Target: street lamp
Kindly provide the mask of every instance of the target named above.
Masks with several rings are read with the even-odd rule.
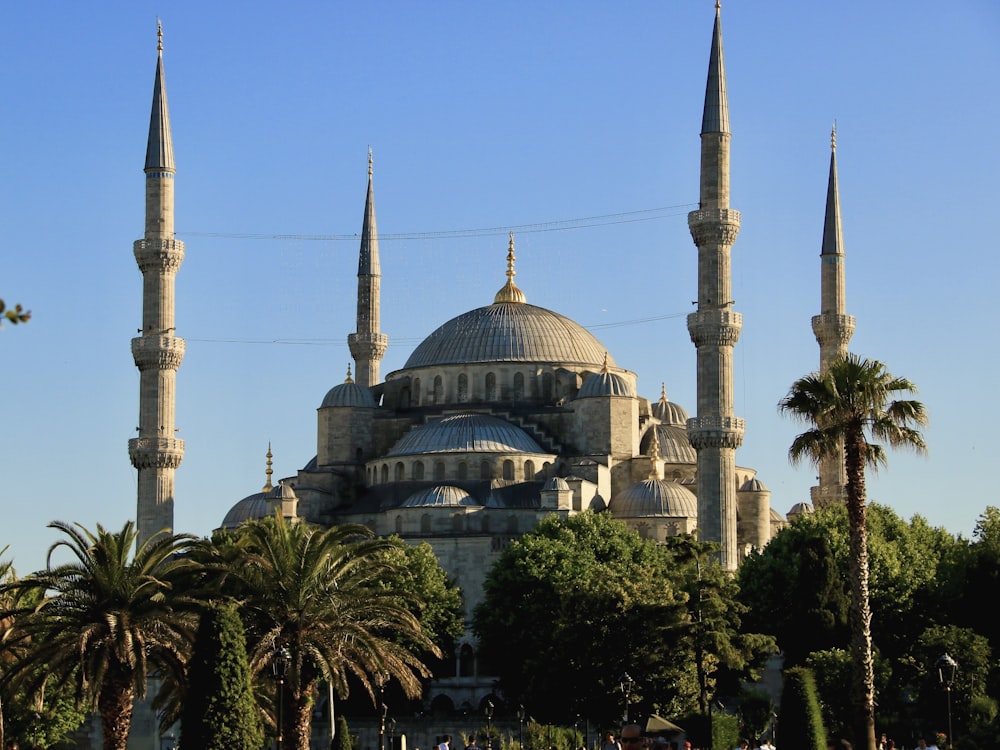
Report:
[[[936,665],[940,682],[945,689],[946,693],[947,714],[948,722],[948,740],[950,746],[953,742],[951,704],[950,698],[951,688],[955,678],[958,666],[957,662],[946,652],[937,660]]]
[[[621,687],[625,697],[624,719],[624,723],[629,724],[629,711],[630,695],[633,682],[633,679],[626,671],[621,678]]]
[[[381,709],[378,744],[379,750],[385,750],[385,746],[384,742],[386,722],[388,707],[386,703],[382,702],[381,705]]]
[[[519,750],[524,750],[524,743],[523,734],[525,715],[525,710],[523,704],[518,706],[517,713],[519,724]]]
[[[492,720],[494,712],[494,705],[491,699],[487,699],[485,703],[485,709],[484,709],[487,720],[487,739],[488,747],[492,749]]]
[[[291,659],[291,655],[287,647],[275,642],[271,663],[273,675],[277,684],[277,700],[276,745],[277,750],[282,750],[283,744],[283,721],[284,685]]]

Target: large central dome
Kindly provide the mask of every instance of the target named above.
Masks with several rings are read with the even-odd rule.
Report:
[[[541,362],[602,368],[607,350],[592,334],[572,320],[547,309],[521,302],[498,302],[465,313],[447,322],[432,333],[415,349],[405,364],[405,369],[436,365],[481,363],[502,361]],[[616,367],[609,355],[608,364]]]

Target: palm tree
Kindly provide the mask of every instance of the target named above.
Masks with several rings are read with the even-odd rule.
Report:
[[[48,524],[67,536],[49,548],[46,569],[0,585],[0,601],[7,601],[0,618],[13,617],[13,625],[7,633],[7,647],[17,651],[18,658],[6,671],[3,679],[35,695],[42,694],[47,680],[75,683],[78,702],[89,710],[97,710],[101,716],[104,750],[125,750],[135,698],[144,697],[148,678],[159,669],[180,670],[184,664],[197,622],[195,603],[187,594],[186,577],[196,564],[184,556],[196,539],[190,535],[159,534],[136,548],[137,531],[131,520],[118,532],[111,532],[98,525],[96,532],[63,521]],[[53,566],[53,554],[60,550],[68,551],[73,561]]]
[[[811,374],[796,381],[779,405],[780,411],[814,427],[794,438],[788,456],[794,464],[805,458],[816,464],[824,457],[839,456],[842,449],[846,473],[846,503],[849,521],[849,565],[851,596],[851,651],[853,668],[852,693],[857,715],[854,722],[859,737],[864,737],[868,750],[875,750],[874,677],[870,623],[868,550],[867,545],[865,472],[869,466],[873,471],[888,461],[880,440],[892,447],[926,452],[926,444],[916,426],[926,425],[927,417],[923,404],[913,400],[893,400],[896,395],[914,393],[918,390],[910,380],[893,376],[880,361],[860,358],[849,353],[831,363],[824,372]]]
[[[313,705],[321,681],[329,681],[340,696],[347,697],[349,675],[356,678],[374,701],[376,692],[388,678],[397,680],[408,697],[418,697],[422,689],[420,678],[429,676],[429,671],[416,654],[426,652],[440,657],[440,651],[426,635],[418,618],[411,612],[409,595],[392,585],[399,564],[383,552],[401,544],[397,539],[377,538],[365,526],[345,525],[323,529],[302,523],[288,522],[278,514],[272,518],[246,524],[237,531],[235,544],[244,553],[235,560],[225,592],[240,602],[240,614],[248,630],[247,645],[252,673],[258,675],[269,670],[277,650],[282,647],[290,658],[283,684],[283,726],[280,731],[290,748],[308,750]],[[222,548],[219,554],[233,562],[231,552]]]

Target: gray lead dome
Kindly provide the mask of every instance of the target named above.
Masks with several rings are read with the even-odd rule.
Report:
[[[478,414],[461,414],[447,417],[415,428],[401,438],[385,457],[392,457],[427,453],[456,452],[509,453],[543,453],[542,449],[529,435],[519,428],[493,416]]]
[[[547,309],[524,303],[501,302],[467,312],[445,323],[427,337],[414,351],[406,362],[404,369],[436,365],[499,362],[547,362],[559,364],[588,365],[597,370],[604,365],[606,349],[590,332],[570,319]],[[609,357],[608,365],[617,366]]]

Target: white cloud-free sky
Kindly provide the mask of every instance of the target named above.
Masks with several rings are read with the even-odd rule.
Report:
[[[357,256],[370,145],[373,151],[382,265],[382,327],[391,339],[381,372],[399,369],[417,343],[445,320],[491,301],[504,281],[507,231],[515,231],[518,283],[531,303],[559,311],[591,329],[621,365],[638,373],[641,394],[655,401],[664,382],[668,397],[695,413],[695,354],[684,320],[696,296],[696,253],[685,218],[698,199],[699,129],[714,11],[713,0],[606,2],[151,2],[3,3],[0,13],[0,298],[31,308],[32,322],[0,331],[0,429],[0,543],[21,573],[43,567],[55,519],[118,528],[135,514],[136,476],[126,452],[138,415],[138,376],[128,346],[141,322],[141,279],[131,249],[143,231],[143,164],[156,53],[156,18],[163,20],[165,66],[176,158],[176,228],[187,254],[177,278],[177,327],[188,348],[177,382],[177,423],[187,451],[176,478],[175,530],[208,535],[236,500],[261,489],[268,441],[273,445],[275,476],[291,476],[315,454],[315,411],[329,387],[343,381],[350,358],[345,339],[354,328]],[[988,386],[998,369],[996,299],[998,271],[1000,7],[994,0],[812,3],[730,0],[722,9],[732,133],[732,204],[744,217],[733,255],[734,308],[745,316],[735,355],[737,414],[748,421],[738,464],[757,468],[779,513],[808,498],[816,471],[787,462],[787,447],[801,427],[778,415],[776,405],[795,379],[819,366],[809,319],[820,311],[819,260],[832,125],[836,121],[849,311],[859,322],[851,349],[916,382],[931,416],[926,459],[893,452],[888,468],[868,480],[870,498],[968,537],[984,508],[994,504],[1000,412]]]

